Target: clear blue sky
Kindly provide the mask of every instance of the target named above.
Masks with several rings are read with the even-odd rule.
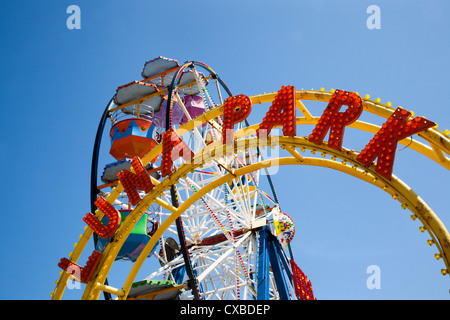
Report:
[[[3,227],[0,236],[0,299],[49,299],[59,275],[58,260],[69,255],[85,225],[81,218],[90,210],[89,197],[90,165],[95,134],[102,111],[118,86],[139,79],[144,62],[159,55],[183,61],[200,60],[212,67],[228,85],[233,93],[251,95],[278,90],[283,85],[291,84],[300,89],[338,88],[390,101],[438,123],[440,129],[450,128],[450,26],[448,1],[370,1],[280,0],[214,1],[200,0],[186,1],[97,0],[25,1],[1,1],[0,10],[1,99],[0,140],[2,179]],[[356,179],[326,169],[302,167],[282,169],[273,177],[283,210],[294,219],[297,229],[293,244],[296,261],[311,280],[318,299],[449,299],[450,277],[440,275],[445,263],[434,259],[436,248],[427,246],[428,235],[419,232],[420,223],[411,221],[409,211],[405,211],[385,193]],[[448,202],[450,172],[420,155],[405,150],[397,157],[394,172],[416,191],[435,211],[448,228],[450,224],[450,212]],[[81,7],[81,30],[68,30],[66,8],[73,3]],[[366,8],[373,3],[381,8],[381,30],[368,30]],[[381,272],[381,290],[370,290],[366,287],[367,269],[371,265],[379,265]],[[261,120],[266,110],[252,112],[254,122]],[[326,105],[320,105],[311,111],[319,116]],[[309,135],[306,130],[300,129],[299,135]]]

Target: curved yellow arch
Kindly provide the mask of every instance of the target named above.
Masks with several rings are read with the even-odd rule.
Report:
[[[162,234],[189,205],[214,188],[238,176],[270,166],[299,165],[309,165],[325,167],[343,172],[381,188],[402,203],[402,207],[407,208],[423,223],[425,229],[429,232],[443,259],[448,271],[450,252],[450,237],[448,231],[436,215],[416,193],[394,175],[389,182],[375,172],[374,166],[364,167],[356,161],[357,151],[344,149],[340,152],[328,148],[326,143],[319,145],[311,143],[304,137],[283,137],[277,137],[274,146],[279,146],[291,153],[292,157],[267,160],[242,168],[221,177],[198,191],[177,208],[158,198],[161,194],[179,179],[203,164],[225,153],[225,146],[218,141],[210,145],[195,156],[191,164],[185,164],[161,182],[154,180],[155,188],[146,195],[117,231],[113,240],[105,249],[98,267],[85,289],[82,299],[98,299],[101,289],[118,295],[121,299],[125,299],[137,273],[146,257]],[[105,287],[104,282],[117,254],[128,236],[134,225],[154,201],[172,213],[155,233],[135,263],[122,289]],[[450,152],[450,139],[437,129],[433,128],[419,134],[425,143],[410,139],[406,139],[400,143],[422,154],[450,170],[450,161],[447,156]],[[297,124],[315,124],[320,117],[313,117],[301,100],[328,101],[333,92],[297,90],[297,106],[304,117],[297,117]],[[202,123],[208,122],[217,126],[213,119],[224,114],[222,105],[180,126],[176,131],[180,136]],[[259,125],[254,125],[235,133],[234,152],[259,146],[259,138],[245,138],[256,130]],[[394,109],[365,97],[363,101],[365,110],[382,117],[387,118],[391,115]],[[76,263],[93,233],[92,229],[86,227],[69,259]],[[70,275],[61,271],[61,275],[51,299],[60,299]],[[318,158],[303,157],[297,150],[297,148],[310,150],[333,156],[331,160]],[[378,126],[360,121],[356,121],[350,127],[374,133],[380,130]],[[250,97],[255,105],[272,101],[277,93],[272,93]],[[141,161],[146,164],[162,151],[161,143],[145,156]],[[120,183],[107,198],[108,202],[113,203],[124,189]],[[273,144],[275,139],[270,136],[266,140]],[[96,211],[96,216],[102,219],[102,212]],[[335,160],[342,159],[341,163]]]
[[[325,167],[343,172],[383,189],[409,209],[422,222],[434,241],[447,267],[450,255],[450,235],[440,220],[427,204],[404,183],[395,176],[389,181],[378,175],[373,165],[367,168],[359,164],[356,160],[357,155],[356,151],[344,150],[340,152],[328,148],[325,144],[318,146],[313,144],[303,137],[283,137],[277,137],[277,145],[273,144],[274,137],[268,137],[267,142],[274,146],[278,145],[293,153],[292,157],[267,160],[238,169],[221,177],[199,190],[177,208],[170,208],[172,213],[159,228],[147,245],[135,263],[120,293],[122,300],[126,298],[137,273],[151,250],[167,228],[193,203],[206,193],[236,177],[271,166],[300,165],[309,165]],[[116,234],[115,239],[105,250],[101,265],[100,272],[92,278],[86,289],[84,299],[96,299],[100,293],[97,285],[103,283],[113,262],[115,257],[126,239],[133,222],[138,220],[148,207],[164,190],[197,167],[223,154],[226,146],[216,144],[207,148],[195,156],[192,164],[183,165],[167,179],[158,184],[155,189],[148,193],[130,215],[131,219],[125,221]],[[256,148],[259,144],[259,138],[247,138],[241,143],[234,142],[234,153],[249,148]],[[297,148],[303,148],[330,155],[334,160],[304,157],[298,153]]]

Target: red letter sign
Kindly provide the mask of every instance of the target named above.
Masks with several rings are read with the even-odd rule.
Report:
[[[83,219],[93,230],[100,237],[104,239],[111,237],[116,231],[119,227],[121,223],[121,217],[120,212],[102,197],[98,197],[94,203],[106,216],[110,220],[106,226],[97,218],[91,213],[87,213]]]
[[[185,143],[176,133],[171,127],[168,131],[163,132],[163,146],[161,164],[161,175],[164,177],[171,173],[173,166],[173,162],[181,156],[186,161],[190,161],[193,157],[193,153],[190,149]]]
[[[130,170],[125,169],[117,174],[118,177],[123,186],[132,205],[137,205],[141,199],[137,188],[147,193],[151,191],[154,186],[149,175],[146,170],[141,161],[139,157],[134,157],[131,164],[136,174],[132,173]]]
[[[99,262],[102,255],[100,252],[94,250],[91,256],[89,257],[85,267],[81,267],[77,264],[71,261],[66,258],[62,258],[58,264],[60,268],[73,275],[78,273],[80,276],[79,282],[86,283],[90,280],[95,269]]]
[[[370,142],[366,146],[357,157],[357,160],[365,166],[369,166],[378,155],[378,160],[376,168],[376,172],[387,179],[391,179],[395,154],[397,146],[397,142],[419,132],[435,126],[435,123],[420,117],[409,120],[411,113],[405,109],[398,108],[387,120],[382,126],[382,127]]]
[[[224,145],[227,141],[232,140],[232,133],[234,128],[234,124],[238,123],[242,121],[247,118],[250,113],[252,109],[252,103],[249,97],[241,94],[241,95],[229,97],[224,101],[224,113],[222,131],[222,138]]]
[[[268,135],[273,127],[279,125],[283,126],[283,134],[286,136],[296,136],[296,118],[295,87],[288,85],[287,87],[283,86],[279,91],[267,113],[259,127],[257,131],[257,136],[260,137],[260,130],[266,130],[266,134]]]
[[[363,104],[361,98],[356,93],[338,90],[333,94],[326,109],[324,111],[321,117],[309,137],[310,141],[316,144],[321,144],[331,126],[329,137],[328,146],[333,149],[341,151],[345,126],[349,125],[358,119],[363,110]],[[339,112],[343,104],[349,107],[345,112]]]

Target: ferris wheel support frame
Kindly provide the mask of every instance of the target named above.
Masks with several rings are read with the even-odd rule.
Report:
[[[270,280],[269,275],[270,269],[272,269],[280,300],[289,300],[290,296],[289,293],[288,284],[289,282],[293,286],[292,272],[290,267],[279,242],[270,230],[269,226],[265,225],[258,232],[259,241],[257,269],[257,300],[269,300],[269,282]]]

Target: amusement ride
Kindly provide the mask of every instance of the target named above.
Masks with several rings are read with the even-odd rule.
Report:
[[[450,145],[449,132],[440,132],[435,123],[422,117],[416,117],[409,111],[363,97],[357,93],[340,90],[297,90],[291,85],[281,87],[278,91],[249,97],[243,94],[234,95],[220,77],[206,64],[196,61],[181,62],[158,56],[144,64],[140,79],[119,87],[102,114],[95,139],[92,159],[90,212],[83,217],[86,227],[73,251],[57,263],[61,270],[51,299],[60,300],[69,282],[74,281],[83,286],[81,299],[157,300],[316,300],[311,282],[294,260],[292,247],[295,234],[295,225],[291,214],[282,211],[269,169],[274,166],[299,165],[321,166],[343,172],[382,189],[412,212],[412,218],[422,222],[421,231],[430,233],[428,244],[437,248],[436,258],[444,261],[443,275],[449,275],[450,237],[446,228],[430,207],[401,180],[393,174],[394,161],[397,142],[423,155],[450,170]],[[343,148],[344,130],[346,125],[375,135],[361,152]],[[271,105],[260,124],[250,124],[247,119],[253,107],[266,104]],[[115,279],[111,269],[122,261],[130,266],[123,279]],[[371,113],[385,121],[382,126],[358,120],[363,112]],[[307,107],[307,101],[323,101],[322,114],[315,117]],[[281,148],[288,156],[277,158],[267,158],[266,148]],[[311,125],[315,127],[309,136],[297,136],[296,126]],[[102,139],[108,133],[110,140],[109,156],[100,154]],[[271,129],[282,126],[282,135],[274,135]],[[89,259],[78,262],[83,253],[89,253]],[[106,156],[112,159],[107,163],[98,163]],[[324,140],[329,131],[328,142]]]

